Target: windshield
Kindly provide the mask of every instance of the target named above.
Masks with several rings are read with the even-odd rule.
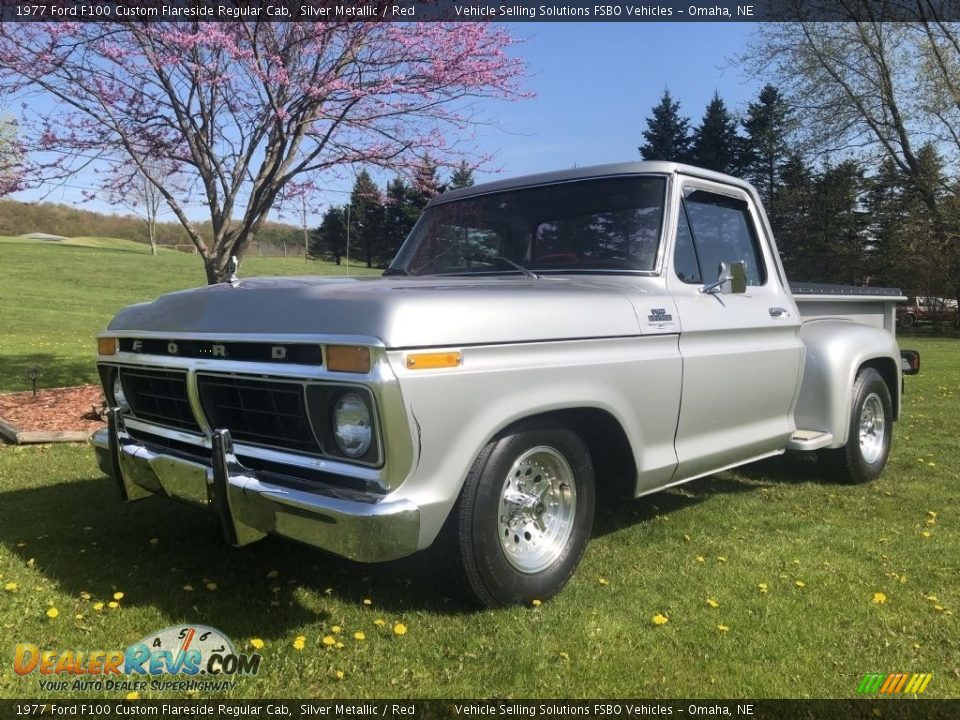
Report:
[[[579,181],[499,192],[437,205],[427,209],[402,247],[389,271],[411,275],[519,273],[524,269],[540,272],[650,271],[654,269],[661,230],[666,182],[662,176],[626,176]]]

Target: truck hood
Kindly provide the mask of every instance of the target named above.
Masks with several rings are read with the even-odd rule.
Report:
[[[387,347],[398,348],[620,336],[640,334],[640,325],[632,302],[614,282],[596,278],[487,276],[483,277],[378,278],[255,278],[167,294],[152,302],[121,309],[108,328],[111,333],[135,335],[140,332],[176,335],[191,333],[213,334],[255,333],[269,335],[302,334],[361,336],[378,339]]]

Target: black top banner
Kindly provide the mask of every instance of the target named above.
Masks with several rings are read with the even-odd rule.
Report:
[[[397,22],[643,22],[707,22],[878,21],[909,22],[923,20],[942,22],[960,20],[960,0],[719,0],[710,1],[584,0],[161,0],[0,0],[0,18],[5,22],[91,21],[96,22],[232,21]]]
[[[234,718],[300,720],[304,718],[367,720],[566,720],[572,718],[589,718],[593,720],[673,720],[689,718],[726,718],[740,720],[954,720],[960,716],[960,700],[892,699],[866,700],[528,700],[192,700],[42,700],[0,701],[0,720],[56,717],[107,720],[136,717],[208,719]]]

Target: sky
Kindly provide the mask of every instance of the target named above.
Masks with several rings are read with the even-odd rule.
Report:
[[[646,119],[666,88],[681,105],[681,111],[696,126],[713,94],[718,91],[732,112],[742,112],[765,82],[764,78],[746,77],[731,59],[745,49],[755,25],[731,23],[516,23],[508,26],[513,35],[524,41],[510,50],[526,62],[528,77],[525,86],[535,97],[513,102],[486,100],[480,109],[490,123],[476,128],[474,139],[461,139],[494,158],[487,168],[474,174],[477,182],[570,167],[637,160]],[[11,197],[27,201],[45,199],[109,213],[129,213],[126,208],[83,197],[82,188],[93,184],[93,178],[76,177],[67,181],[69,187],[19,193]],[[324,206],[342,204],[353,181],[331,177],[321,184],[329,190],[312,200],[317,211],[307,218],[310,225],[317,225]],[[203,219],[203,206],[198,203],[188,209],[192,219]],[[292,213],[278,219],[299,224],[299,215]],[[374,175],[383,186],[389,175]]]

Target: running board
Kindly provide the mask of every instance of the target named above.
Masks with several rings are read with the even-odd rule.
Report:
[[[810,451],[815,450],[829,446],[834,440],[832,433],[822,431],[810,430],[796,430],[786,444],[787,450]]]

